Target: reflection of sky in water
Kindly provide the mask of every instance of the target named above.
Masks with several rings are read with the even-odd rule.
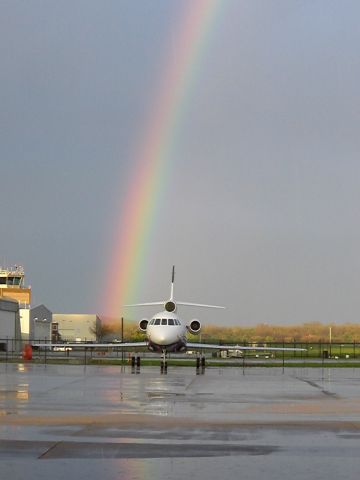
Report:
[[[358,418],[359,381],[360,370],[287,369],[284,376],[279,369],[248,369],[244,376],[241,369],[207,369],[205,376],[197,377],[193,369],[171,369],[166,376],[160,376],[158,368],[145,368],[137,375],[111,368],[88,368],[48,366],[10,365],[6,369],[0,365],[0,415],[9,418],[15,413],[20,413],[19,417],[50,415],[89,415],[89,422],[85,425],[58,425],[40,424],[11,426],[0,423],[0,448],[1,478],[22,479],[27,471],[32,472],[29,478],[59,480],[67,477],[88,480],[141,480],[145,479],[168,480],[216,480],[232,477],[242,480],[264,478],[271,480],[283,478],[291,472],[292,480],[307,478],[357,480],[360,469],[360,457],[357,452],[359,439],[356,431],[321,430],[315,422],[344,419],[354,421]],[[97,414],[128,413],[127,418],[145,413],[152,414],[150,423],[135,422],[96,424]],[[129,450],[140,458],[117,460],[106,444],[120,445],[119,453]],[[68,451],[77,458],[62,457],[38,459],[43,453],[59,451],[67,441]],[[254,448],[227,456],[205,456],[211,446],[217,454],[223,449],[230,454],[234,445]],[[279,421],[301,421],[301,428],[275,428]],[[235,422],[253,420],[261,422],[260,426],[253,429],[231,423],[232,418]],[[4,454],[11,441],[27,441],[28,454],[17,443]],[[212,420],[230,420],[225,428],[210,424]],[[350,408],[335,416],[328,408]],[[296,412],[298,406],[310,406],[312,411]],[[80,448],[86,442],[90,442],[93,449],[90,455],[88,446]],[[210,420],[205,429],[198,420]],[[142,458],[150,454],[157,457],[165,454],[165,458]],[[186,423],[175,419],[179,416],[191,420]],[[268,420],[275,423],[275,427],[265,427]],[[316,406],[321,407],[318,413],[313,413]],[[306,429],[303,420],[310,420]]]
[[[180,384],[174,386],[174,380],[167,381],[162,377],[158,379],[149,379],[145,382],[137,382],[133,384],[127,381],[122,381],[121,377],[116,381],[108,384],[107,388],[103,390],[103,397],[105,401],[109,403],[109,407],[111,411],[119,413],[127,410],[128,413],[135,410],[142,413],[162,416],[166,416],[173,411],[173,407],[174,403],[172,398],[176,393],[176,389]],[[139,371],[140,378],[141,380],[141,371]]]
[[[20,363],[18,364],[17,365],[17,369],[19,372],[23,372],[27,371],[27,365]]]
[[[15,414],[24,409],[24,407],[30,399],[29,386],[29,382],[23,380],[27,379],[26,373],[32,370],[32,365],[21,363],[10,366],[20,374],[18,381],[6,386],[2,386],[2,382],[0,382],[0,417],[3,416]],[[6,365],[6,372],[11,367]]]
[[[306,478],[328,479],[345,478],[349,480],[358,480],[358,474],[360,463],[357,459],[347,459],[346,463],[339,462],[338,458],[325,457],[320,456],[312,458],[310,463],[304,462],[304,458],[300,455],[286,455],[256,456],[248,456],[205,458],[179,458],[157,459],[124,459],[118,460],[106,459],[98,461],[87,460],[86,462],[77,461],[71,462],[73,472],[79,472],[78,479],[100,478],[104,480],[182,480],[186,479],[193,480],[218,480],[231,478],[243,480],[253,480],[264,477],[268,480],[276,480],[286,477],[291,472],[291,480],[302,480]],[[51,473],[51,467],[56,469],[62,465],[59,461],[52,460],[48,466],[44,466],[51,475],[52,480],[61,480],[60,472]],[[71,465],[64,463],[65,470],[70,471]],[[63,466],[60,470],[64,473]]]
[[[29,399],[29,393],[28,389],[20,388],[19,388],[16,393],[16,399],[19,400],[24,401],[28,401]]]
[[[1,389],[0,392],[0,401],[2,402],[2,406],[10,406],[12,403],[15,407],[16,403],[14,400],[19,400],[20,402],[24,402],[28,401],[30,397],[29,390],[29,383],[21,383],[17,385],[14,385],[11,389],[7,390]]]
[[[269,480],[276,480],[285,478],[291,473],[291,480],[301,480],[305,478],[334,480],[340,478],[348,480],[358,480],[358,473],[360,469],[359,459],[347,459],[343,463],[336,457],[313,457],[310,462],[305,462],[303,457],[299,455],[273,455],[257,457],[250,456],[205,458],[147,459],[129,459],[115,460],[106,458],[94,460],[90,459],[82,460],[51,460],[25,459],[19,458],[1,462],[1,467],[4,478],[20,479],[25,477],[25,472],[31,472],[30,478],[40,480],[62,480],[67,477],[80,480],[219,480],[231,478],[243,480],[254,480],[262,478]]]

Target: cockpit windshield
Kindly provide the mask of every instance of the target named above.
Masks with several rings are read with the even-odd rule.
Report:
[[[170,318],[160,318],[162,319],[156,318],[157,319],[154,318],[150,320],[149,325],[162,325],[177,326],[181,325],[180,321],[178,319]]]

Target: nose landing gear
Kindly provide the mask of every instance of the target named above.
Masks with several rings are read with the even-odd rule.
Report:
[[[161,374],[167,374],[167,351],[165,350],[162,351],[162,356],[161,360],[160,367]]]
[[[167,373],[167,351],[163,349],[160,364],[160,372],[166,375]]]

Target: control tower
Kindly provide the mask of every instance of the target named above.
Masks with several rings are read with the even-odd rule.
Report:
[[[28,308],[31,301],[31,287],[24,287],[24,279],[25,275],[24,270],[22,266],[15,265],[14,267],[8,269],[0,267],[0,297],[16,299],[19,302],[20,308]]]
[[[23,339],[27,339],[29,336],[30,308],[31,298],[31,286],[25,287],[24,284],[24,279],[25,275],[23,267],[18,265],[13,266],[15,267],[7,268],[0,267],[0,298],[11,299],[16,300],[19,304],[19,308],[21,328],[21,332]]]

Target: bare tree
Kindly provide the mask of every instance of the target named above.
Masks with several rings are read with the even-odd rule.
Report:
[[[101,342],[104,338],[104,337],[112,333],[114,333],[114,329],[112,325],[103,324],[102,321],[98,322],[95,320],[90,328],[90,332],[96,336],[96,340]]]

